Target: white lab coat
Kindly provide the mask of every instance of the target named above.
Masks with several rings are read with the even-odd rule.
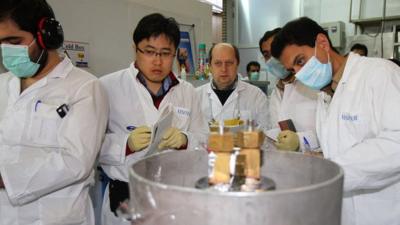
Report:
[[[20,93],[20,79],[14,76],[8,83],[8,104],[0,125],[0,173],[5,184],[5,189],[0,190],[0,225],[64,225],[94,225],[94,220],[92,203],[88,193],[89,187],[93,182],[93,166],[105,132],[108,113],[107,101],[105,93],[96,77],[73,66],[69,59],[65,58],[49,74]],[[57,108],[64,104],[70,109],[62,119],[56,111]]]
[[[277,87],[275,87],[271,94],[269,101],[269,112],[271,124],[270,128],[274,129],[279,128],[278,122],[284,120],[291,119],[297,131],[300,141],[300,149],[302,150],[305,148],[303,138],[306,138],[312,149],[317,149],[319,145],[316,134],[316,113],[318,92],[308,88],[300,82],[295,80],[294,83],[286,84],[283,92]]]
[[[202,113],[208,123],[213,118],[217,121],[236,118],[239,116],[242,120],[251,119],[256,121],[261,130],[266,131],[268,126],[268,121],[267,98],[265,94],[257,87],[240,80],[238,80],[236,88],[227,99],[224,105],[222,105],[218,97],[212,89],[211,84],[212,81],[197,88],[196,91],[200,97]]]
[[[344,187],[344,194],[342,214],[342,225],[400,225],[400,79],[400,68],[394,64],[384,59],[361,57],[356,54],[350,53],[341,79],[331,102],[329,96],[321,92],[318,100],[317,123],[317,130],[324,156],[341,165],[345,172]]]
[[[4,74],[0,74],[0,118],[2,118],[7,106],[8,100],[8,85],[9,81],[13,76],[9,73],[2,73]]]
[[[127,130],[128,125],[138,127],[144,125],[151,126],[158,120],[160,112],[166,107],[171,104],[174,109],[173,126],[183,131],[188,136],[188,149],[193,149],[201,144],[205,144],[207,140],[208,127],[201,114],[198,101],[193,86],[189,83],[179,79],[179,84],[171,88],[167,94],[163,99],[158,110],[154,106],[153,101],[149,92],[145,87],[137,78],[138,71],[132,63],[129,68],[104,76],[100,79],[108,94],[110,107],[110,113],[107,132],[100,155],[100,162],[105,173],[112,179],[128,182],[128,170],[133,163],[144,157],[148,149],[145,149],[139,152],[125,156],[127,140],[131,131]],[[103,210],[102,224],[108,225],[129,224],[114,216],[110,210],[108,199],[108,190],[107,188],[103,205]]]

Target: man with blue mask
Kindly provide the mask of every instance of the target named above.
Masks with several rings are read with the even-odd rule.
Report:
[[[256,61],[250,61],[246,66],[247,77],[242,78],[242,80],[259,80],[260,72],[260,64]]]
[[[8,70],[14,75],[20,78],[28,78],[34,76],[44,66],[47,59],[47,52],[45,49],[41,49],[40,54],[33,58],[38,58],[33,62],[29,53],[30,47],[34,45],[37,39],[35,39],[28,45],[1,44],[1,49],[3,57],[3,63],[4,67]]]
[[[105,91],[96,77],[75,67],[67,57],[58,54],[57,49],[63,44],[63,31],[51,8],[45,0],[2,0],[0,10],[0,42],[3,64],[8,73],[0,75],[0,106],[5,108],[0,109],[0,224],[5,225],[22,224],[26,225],[41,224],[46,225],[55,224],[64,225],[69,224],[94,225],[94,213],[89,193],[89,188],[95,178],[93,168],[106,128],[108,112],[108,104]]]
[[[304,17],[287,23],[275,38],[272,44],[272,55],[281,61],[285,68],[296,74],[297,79],[312,89],[324,90],[318,95],[317,122],[317,134],[323,151],[324,157],[338,163],[344,170],[344,194],[342,212],[342,225],[352,225],[399,224],[400,212],[400,203],[399,199],[400,189],[400,116],[399,102],[400,96],[400,68],[384,59],[376,58],[361,57],[357,54],[351,53],[346,58],[337,53],[333,47],[325,30],[314,21],[308,18]]]
[[[302,151],[312,149],[317,150],[319,146],[316,134],[315,125],[317,96],[317,92],[309,89],[299,82],[294,79],[294,75],[284,68],[282,64],[275,58],[271,56],[271,44],[275,36],[282,28],[277,28],[273,30],[265,32],[264,36],[260,39],[259,44],[260,50],[265,60],[267,73],[276,77],[278,81],[270,96],[269,101],[270,129],[273,131],[279,129],[278,122],[291,119],[295,127],[297,132],[289,132],[284,135],[290,140],[298,139],[299,146],[296,147]],[[287,136],[289,135],[295,136],[292,138]],[[272,132],[270,133],[274,134],[277,132]],[[279,144],[277,148],[281,148]]]

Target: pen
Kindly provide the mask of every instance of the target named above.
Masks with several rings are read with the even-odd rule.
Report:
[[[132,131],[137,127],[133,126],[128,126],[125,128],[129,131]]]
[[[38,105],[41,103],[41,100],[37,100],[35,104],[34,110],[36,113]]]
[[[304,145],[306,151],[310,151],[311,149],[310,145],[308,141],[305,137],[303,137]]]

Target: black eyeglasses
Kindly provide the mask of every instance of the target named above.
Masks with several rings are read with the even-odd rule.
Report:
[[[136,48],[139,52],[145,55],[146,57],[153,58],[160,55],[161,59],[170,59],[174,57],[175,56],[174,52],[168,51],[163,51],[159,52],[152,49],[147,49],[141,50],[140,48]]]

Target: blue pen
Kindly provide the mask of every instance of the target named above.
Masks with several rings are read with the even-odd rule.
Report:
[[[41,100],[37,100],[35,104],[34,110],[36,113],[38,105],[41,103]]]
[[[310,151],[311,149],[311,147],[308,141],[305,137],[303,137],[304,145],[306,151]]]
[[[128,126],[125,128],[129,131],[132,131],[137,127],[133,126]]]

